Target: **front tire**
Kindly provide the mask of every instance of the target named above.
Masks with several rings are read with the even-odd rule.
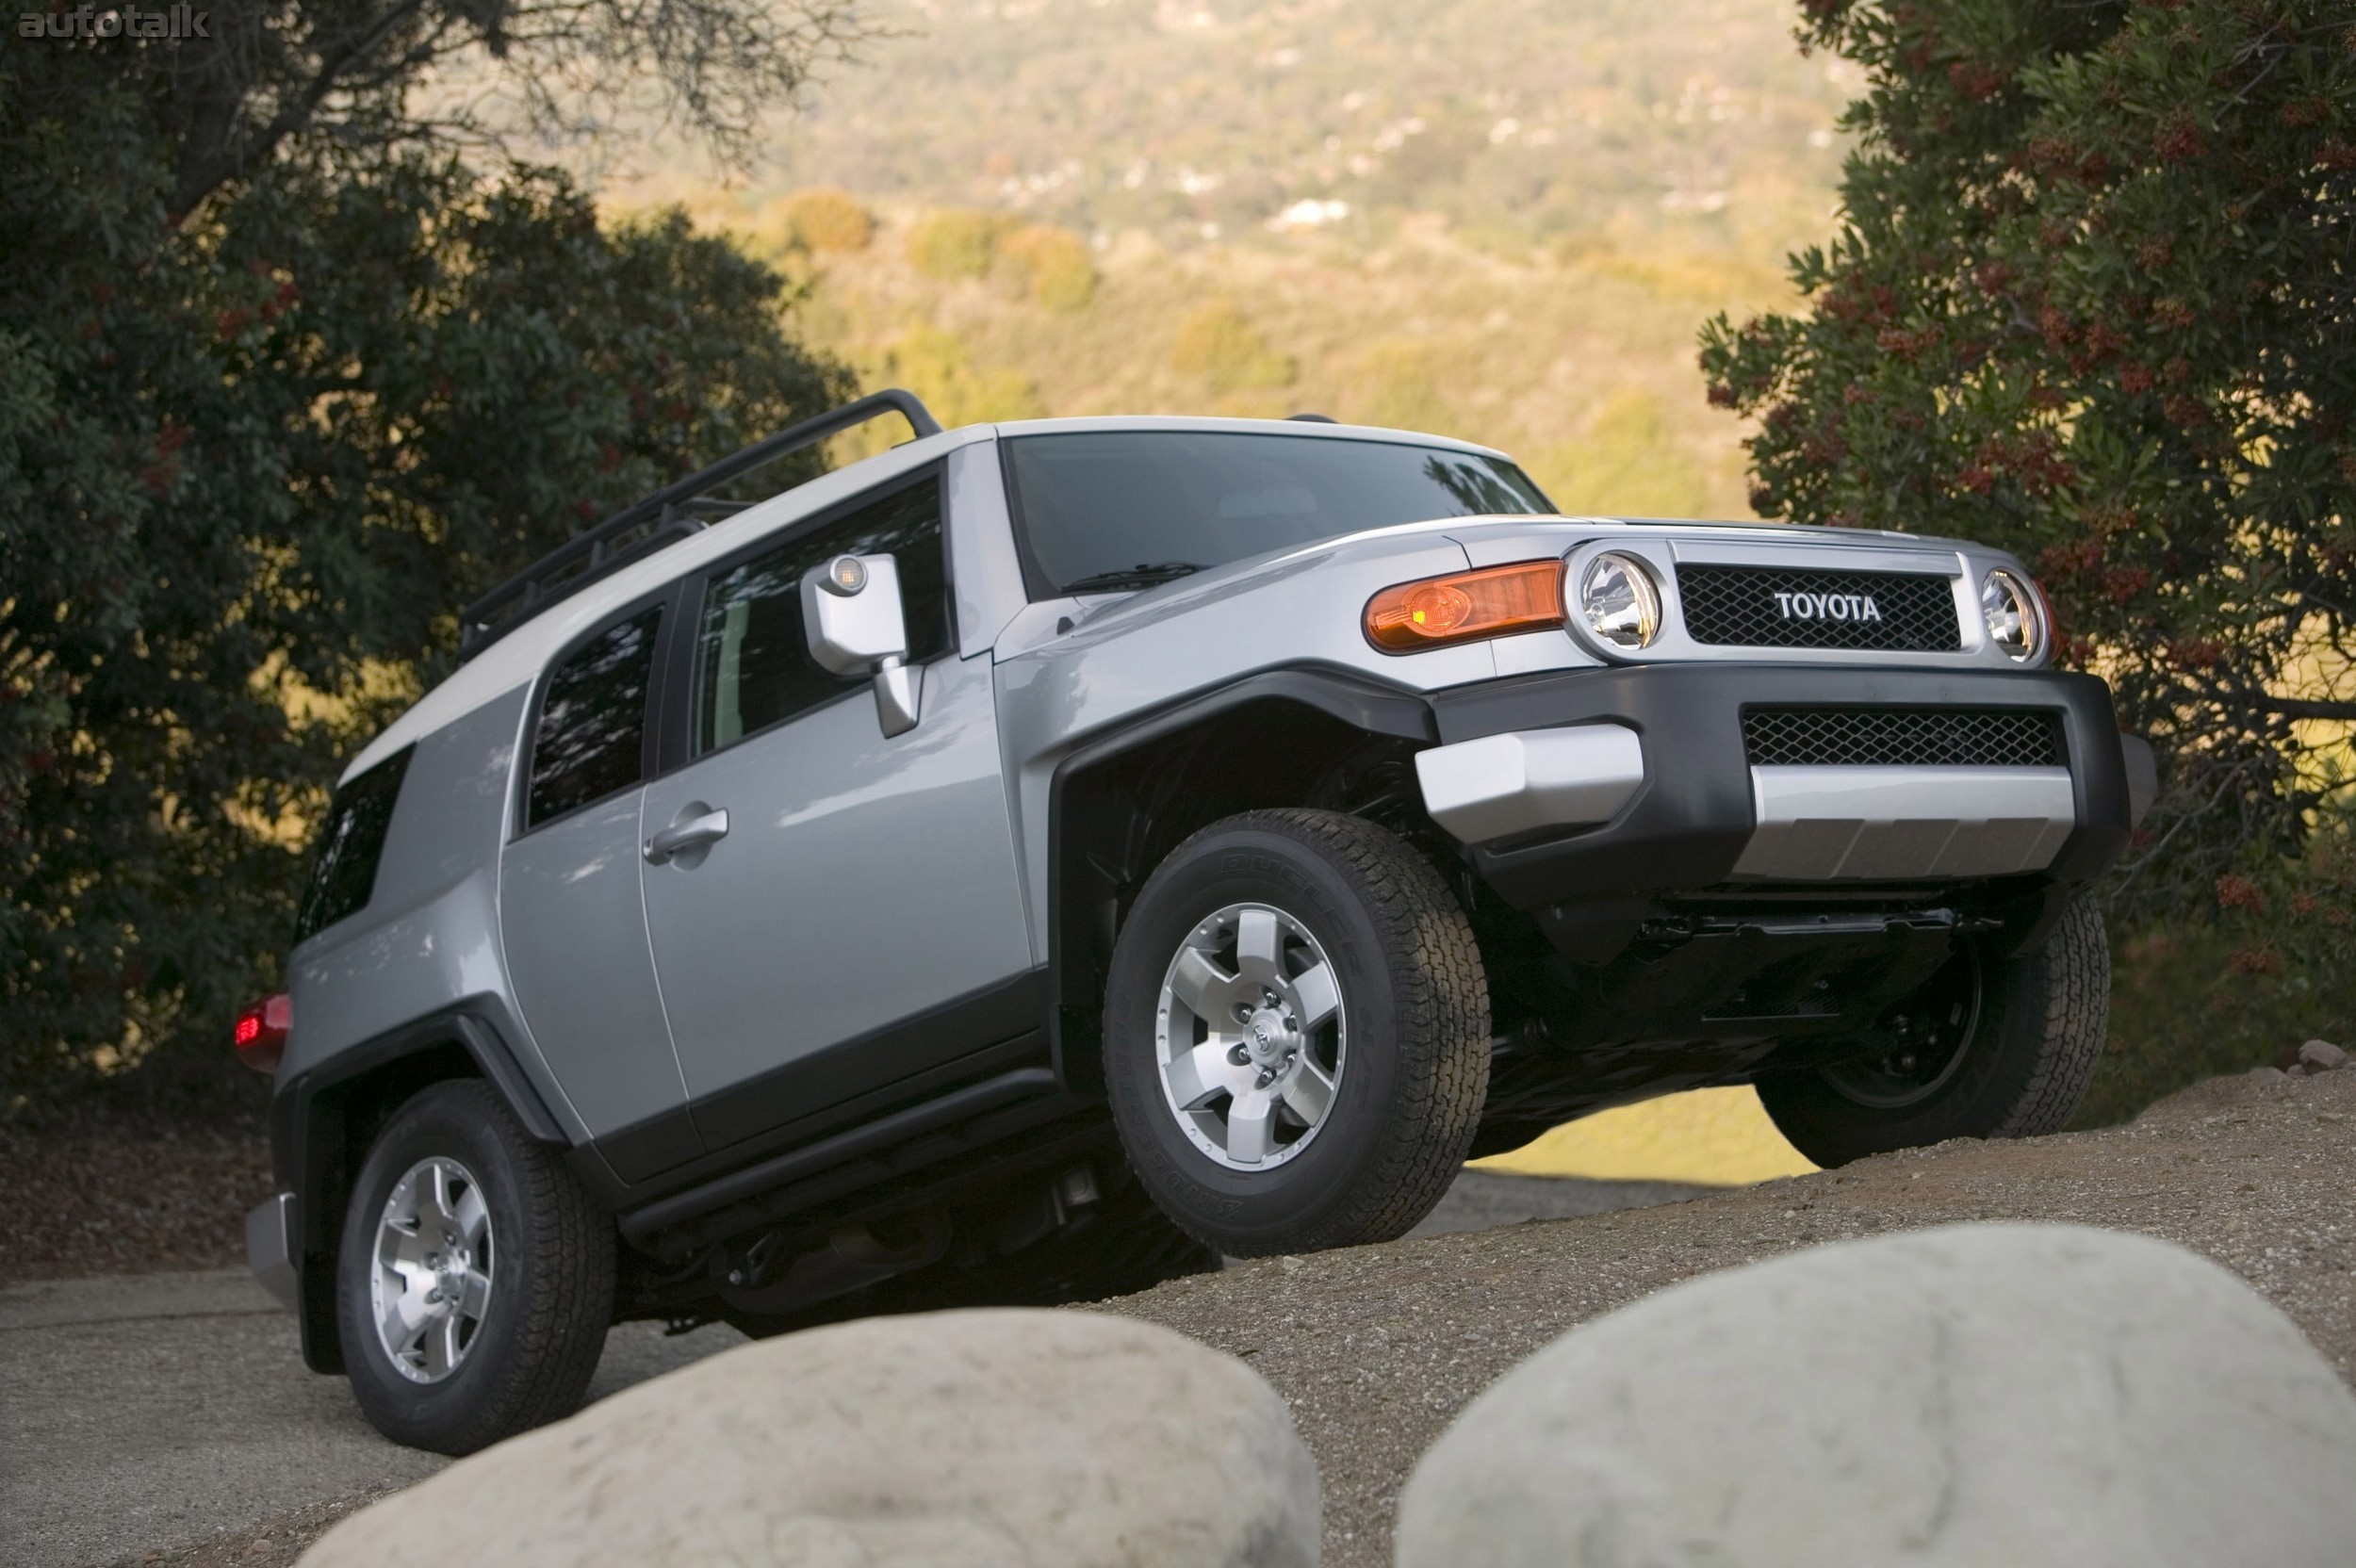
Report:
[[[1153,1199],[1185,1232],[1232,1256],[1293,1252],[1395,1239],[1435,1206],[1464,1161],[1484,1100],[1490,1046],[1488,993],[1478,949],[1465,917],[1436,871],[1396,835],[1366,820],[1320,810],[1285,809],[1245,812],[1197,833],[1170,855],[1141,890],[1117,941],[1105,997],[1105,1070],[1115,1119],[1132,1165]]]
[[[2073,1113],[2092,1078],[2105,1036],[2110,974],[2106,935],[2098,910],[2083,896],[2072,903],[2041,944],[2026,953],[2000,960],[1966,950],[1892,1014],[1926,1014],[1917,1037],[1954,1022],[1957,1038],[1936,1054],[1896,1048],[1887,1056],[1832,1067],[1761,1074],[1757,1086],[1761,1103],[1786,1138],[1812,1162],[1830,1168],[1867,1155],[1961,1137],[2025,1137],[2058,1132]]]
[[[382,1433],[407,1446],[461,1456],[577,1410],[599,1359],[614,1299],[614,1237],[611,1221],[593,1208],[554,1150],[532,1141],[492,1088],[479,1080],[434,1084],[402,1105],[377,1138],[354,1184],[337,1262],[337,1321],[347,1373],[361,1409]]]

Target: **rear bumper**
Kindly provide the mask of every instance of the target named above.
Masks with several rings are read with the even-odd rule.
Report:
[[[1469,843],[1478,871],[1509,904],[1536,912],[1605,903],[1625,908],[1663,895],[1716,890],[2004,881],[2007,900],[2050,903],[2052,890],[2073,890],[2099,876],[2125,845],[2132,820],[2129,776],[2106,685],[2092,677],[2059,672],[1959,671],[1715,662],[1552,672],[1433,694],[1442,745],[1417,759],[1433,819]],[[1745,752],[1742,711],[1751,706],[2027,709],[2057,715],[2063,753],[2061,767],[1754,767]]]
[[[282,1192],[249,1212],[245,1225],[249,1266],[256,1280],[287,1308],[296,1310],[300,1305],[300,1282],[296,1265],[295,1194]]]

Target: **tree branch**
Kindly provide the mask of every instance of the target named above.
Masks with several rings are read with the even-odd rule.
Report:
[[[2314,719],[2356,721],[2356,701],[2333,701],[2264,698],[2250,704],[2253,708],[2275,716],[2295,719]]]

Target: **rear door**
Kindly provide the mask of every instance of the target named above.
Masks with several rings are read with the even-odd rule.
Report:
[[[727,817],[726,835],[642,871],[656,968],[701,1137],[714,1150],[911,1076],[1039,1025],[1028,935],[999,752],[990,659],[957,657],[944,545],[941,475],[936,467],[895,482],[706,573],[676,683],[686,708],[670,739],[679,766],[647,788],[644,832]],[[867,681],[831,675],[809,657],[798,599],[801,574],[842,552],[895,557],[909,627],[909,664],[923,671],[918,726],[886,740]]]
[[[618,1172],[627,1180],[641,1179],[698,1152],[684,1109],[685,1089],[661,1003],[647,936],[639,873],[644,781],[653,761],[657,675],[675,612],[669,592],[618,614],[553,661],[532,705],[518,821],[501,860],[500,923],[508,972],[523,1017],[559,1085]]]

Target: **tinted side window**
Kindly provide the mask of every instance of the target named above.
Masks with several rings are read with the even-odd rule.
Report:
[[[351,780],[335,792],[319,840],[298,917],[294,941],[299,944],[326,926],[364,908],[369,900],[389,824],[415,746],[401,751]]]
[[[694,754],[700,756],[817,706],[862,683],[861,678],[838,677],[816,663],[810,656],[798,599],[802,574],[839,554],[891,554],[896,560],[908,623],[910,664],[921,664],[946,653],[951,645],[949,598],[943,550],[939,481],[927,478],[714,578],[705,595],[695,659]]]
[[[643,773],[646,720],[661,612],[657,606],[613,627],[575,651],[551,676],[534,737],[528,803],[528,825],[534,825],[640,782]]]

